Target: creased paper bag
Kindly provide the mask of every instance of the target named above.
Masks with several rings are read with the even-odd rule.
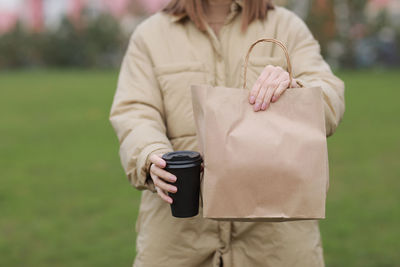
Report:
[[[204,160],[204,174],[202,183],[203,217],[224,220],[253,221],[276,221],[325,218],[325,202],[329,179],[328,160],[323,103],[321,88],[288,88],[278,101],[271,104],[266,111],[254,112],[248,101],[249,92],[246,88],[246,75],[248,59],[252,48],[259,42],[272,42],[280,46],[285,51],[290,79],[292,79],[290,60],[286,47],[279,41],[274,39],[261,39],[254,43],[248,51],[244,66],[244,88],[214,87],[210,85],[193,85],[191,89],[193,108],[196,125],[199,148]]]

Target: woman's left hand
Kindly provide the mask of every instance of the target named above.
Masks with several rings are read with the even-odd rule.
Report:
[[[271,102],[276,102],[289,86],[290,79],[289,78],[289,73],[280,67],[276,67],[271,65],[267,65],[261,74],[258,78],[250,92],[249,99],[250,104],[253,104],[254,111],[265,110],[268,108]],[[296,88],[300,87],[297,83],[295,79],[292,79],[291,88]]]

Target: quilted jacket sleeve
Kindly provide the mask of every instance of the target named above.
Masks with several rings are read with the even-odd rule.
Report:
[[[140,190],[148,189],[155,193],[155,188],[149,175],[149,166],[150,168],[149,156],[154,153],[161,154],[168,152],[173,151],[172,145],[166,135],[166,127],[165,123],[162,96],[153,69],[147,48],[141,35],[140,25],[131,37],[127,51],[124,57],[119,76],[118,83],[110,113],[110,121],[118,137],[120,145],[120,158],[125,172],[132,185]]]
[[[290,39],[289,51],[292,62],[294,75],[298,81],[307,87],[321,86],[323,93],[326,128],[326,133],[328,137],[333,134],[338,126],[343,116],[345,108],[344,95],[344,83],[333,74],[329,66],[321,56],[319,43],[314,38],[310,31],[302,20],[294,15],[291,18],[289,25],[292,35]]]

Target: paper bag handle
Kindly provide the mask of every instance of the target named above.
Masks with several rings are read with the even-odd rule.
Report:
[[[292,73],[292,69],[291,62],[289,56],[288,51],[286,47],[281,41],[274,39],[259,39],[251,45],[247,53],[244,64],[244,80],[243,89],[246,89],[247,77],[247,70],[249,57],[251,52],[255,45],[256,45],[261,42],[267,42],[274,43],[280,46],[284,52],[286,57],[287,65],[289,76],[289,84],[288,89],[291,86],[293,78]]]

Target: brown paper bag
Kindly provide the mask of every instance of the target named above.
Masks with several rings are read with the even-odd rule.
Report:
[[[329,178],[327,150],[323,103],[321,88],[305,88],[287,89],[283,95],[265,111],[254,112],[248,101],[249,92],[246,88],[246,75],[248,59],[252,49],[258,42],[272,42],[280,46],[285,51],[290,79],[292,79],[292,71],[287,49],[281,42],[274,39],[260,39],[251,46],[246,57],[244,67],[244,85],[242,89],[237,88],[215,87],[208,85],[195,85],[191,87],[193,108],[196,125],[199,148],[204,160],[204,174],[202,183],[203,217],[224,220],[255,221],[276,221],[310,219],[321,219],[325,217],[325,201]]]

